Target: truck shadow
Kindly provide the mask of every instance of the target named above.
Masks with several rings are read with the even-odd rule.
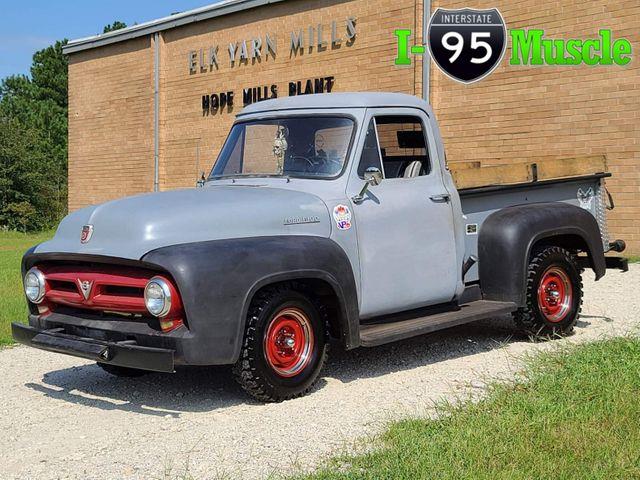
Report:
[[[262,404],[248,397],[233,380],[229,367],[193,367],[180,369],[174,374],[151,374],[137,378],[118,378],[105,373],[95,363],[47,372],[40,383],[26,383],[26,387],[39,392],[50,398],[102,410],[117,410],[153,416],[177,417],[186,412],[210,412],[240,405],[252,408],[260,408]],[[337,347],[332,350],[322,378],[316,385],[314,391],[321,390],[327,385],[325,378],[332,378],[344,383],[366,378],[379,377],[399,371],[412,369],[453,359],[460,358],[494,350],[516,342],[530,342],[530,339],[517,332],[509,317],[498,317],[375,348],[361,348],[347,352]],[[585,328],[595,319],[609,320],[602,317],[584,315],[575,329]]]

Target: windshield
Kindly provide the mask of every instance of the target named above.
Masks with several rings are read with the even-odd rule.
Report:
[[[329,178],[339,176],[346,161],[354,127],[353,120],[342,117],[289,117],[266,120],[255,120],[234,125],[211,173],[210,178],[245,175],[250,176],[286,176],[310,178]]]

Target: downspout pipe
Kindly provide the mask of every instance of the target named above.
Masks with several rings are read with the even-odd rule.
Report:
[[[154,181],[153,192],[159,192],[159,71],[160,67],[159,62],[159,40],[160,33],[156,32],[154,35],[154,110]]]
[[[423,0],[422,38],[425,51],[423,56],[422,87],[423,99],[430,105],[430,74],[431,60],[429,50],[427,46],[427,30],[429,21],[431,14],[431,0]]]

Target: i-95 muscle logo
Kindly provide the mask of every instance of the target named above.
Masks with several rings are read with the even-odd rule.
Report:
[[[511,55],[508,66],[556,66],[599,65],[624,67],[632,62],[632,44],[628,38],[615,38],[614,32],[608,28],[600,28],[596,38],[577,38],[569,32],[566,38],[546,38],[544,29],[536,28],[531,29],[519,28],[507,31],[506,22],[497,8],[483,10],[468,8],[452,10],[438,8],[431,17],[423,44],[409,44],[416,40],[411,29],[404,28],[393,30],[397,40],[397,55],[394,62],[396,66],[411,66],[412,60],[411,55],[426,55],[428,48],[429,55],[437,67],[451,79],[465,84],[469,84],[485,78],[502,62],[510,37],[511,43]]]

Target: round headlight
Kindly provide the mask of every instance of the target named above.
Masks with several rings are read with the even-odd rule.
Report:
[[[38,269],[34,267],[27,272],[24,279],[24,288],[27,298],[33,303],[37,304],[41,303],[46,293],[45,286],[45,278],[43,273]]]
[[[159,277],[154,277],[146,285],[144,293],[145,304],[148,312],[157,317],[162,317],[168,314],[171,308],[171,289],[165,280]]]

